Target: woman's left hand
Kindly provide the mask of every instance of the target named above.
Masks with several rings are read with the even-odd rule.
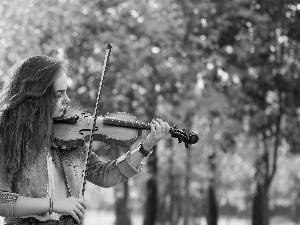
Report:
[[[146,150],[151,150],[155,144],[156,144],[163,138],[169,134],[170,127],[168,123],[161,120],[162,119],[157,118],[155,121],[154,118],[150,124],[151,128],[151,132],[146,138],[143,144],[143,148]]]

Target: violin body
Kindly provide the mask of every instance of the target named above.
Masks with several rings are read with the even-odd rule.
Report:
[[[94,118],[85,110],[81,109],[68,107],[65,111],[63,117],[54,120],[54,141],[55,145],[64,149],[79,146],[84,146],[86,142],[90,141],[90,134],[93,127],[93,122]],[[95,129],[92,137],[94,141],[100,141],[110,145],[125,147],[132,145],[142,133],[142,129],[131,127],[137,124],[137,118],[132,115],[128,113],[122,112],[117,113],[110,113],[103,117],[99,116],[96,120],[96,129]],[[121,125],[126,122],[131,128]]]

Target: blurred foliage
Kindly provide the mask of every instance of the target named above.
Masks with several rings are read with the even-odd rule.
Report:
[[[260,152],[259,138],[261,133],[267,134],[272,148],[279,113],[281,113],[280,154],[278,173],[271,191],[272,203],[288,202],[289,206],[294,204],[288,193],[294,191],[299,183],[296,168],[291,166],[297,164],[289,154],[299,152],[299,98],[300,90],[299,76],[300,6],[296,1],[282,0],[257,0],[253,1],[241,0],[224,1],[220,0],[195,1],[191,0],[140,1],[136,0],[117,1],[81,0],[57,0],[49,1],[27,0],[1,0],[0,8],[0,84],[6,79],[7,69],[19,59],[36,54],[43,54],[62,58],[69,63],[70,89],[68,93],[74,106],[86,108],[92,113],[95,105],[106,47],[109,42],[113,46],[105,80],[99,114],[103,115],[108,112],[123,111],[131,113],[141,121],[150,122],[153,114],[166,120],[172,125],[176,124],[181,128],[186,128],[199,134],[200,139],[197,144],[191,147],[191,180],[190,187],[195,215],[205,215],[205,190],[211,176],[207,163],[207,159],[212,149],[216,150],[218,193],[221,207],[226,206],[234,208],[236,213],[245,212],[249,214],[251,197],[254,191],[255,162]],[[172,202],[168,191],[172,188],[178,213],[182,210],[180,203],[185,194],[184,185],[186,152],[184,147],[174,140],[161,142],[158,147],[159,163],[160,220]],[[130,182],[133,209],[140,210],[143,200],[143,184],[147,177],[147,171],[143,171],[143,176],[137,176]],[[113,158],[110,148],[100,144],[97,153],[106,159]],[[294,178],[285,183],[285,190],[280,184],[282,176],[288,178],[292,173]],[[92,203],[92,207],[105,207],[100,199],[98,204]]]

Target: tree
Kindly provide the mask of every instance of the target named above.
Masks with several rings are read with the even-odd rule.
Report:
[[[256,225],[265,225],[269,223],[268,203],[269,199],[269,189],[277,169],[278,148],[281,144],[284,129],[282,125],[285,114],[289,117],[294,111],[298,90],[298,78],[294,76],[298,56],[293,53],[299,49],[295,41],[296,34],[292,34],[291,29],[298,18],[298,12],[293,11],[297,4],[293,1],[280,1],[272,2],[272,7],[265,1],[250,2],[246,1],[231,1],[226,4],[220,1],[214,1],[216,5],[216,15],[223,20],[215,20],[218,34],[218,39],[213,43],[217,44],[219,53],[211,57],[216,63],[211,64],[217,72],[213,79],[218,83],[221,90],[230,100],[232,104],[232,116],[240,120],[247,119],[247,129],[250,135],[256,138],[259,143],[257,147],[256,174],[255,178],[256,186],[253,203],[252,223]]]

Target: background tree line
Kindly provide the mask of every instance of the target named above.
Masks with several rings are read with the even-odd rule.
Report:
[[[160,117],[173,124],[199,134],[199,143],[187,149],[182,145],[171,139],[157,146],[158,150],[149,157],[141,175],[128,182],[114,188],[116,224],[131,225],[131,211],[142,209],[144,225],[163,224],[197,224],[199,217],[206,217],[209,225],[215,225],[220,215],[241,216],[250,217],[254,225],[268,225],[273,215],[283,214],[297,220],[290,212],[298,213],[300,195],[299,190],[298,154],[299,142],[299,77],[300,5],[299,1],[279,0],[229,0],[184,0],[147,1],[129,0],[124,1],[76,0],[57,0],[49,1],[27,0],[1,0],[0,8],[0,83],[6,79],[7,70],[16,60],[36,54],[43,54],[62,58],[70,64],[69,75],[72,79],[69,94],[74,105],[93,111],[96,99],[106,47],[109,42],[113,46],[102,96],[100,114],[122,111],[132,113],[141,121],[149,122],[153,118]],[[129,150],[100,145],[95,150],[100,157],[112,159]],[[130,199],[130,193],[139,193],[138,198]],[[99,198],[99,206],[104,200]]]

